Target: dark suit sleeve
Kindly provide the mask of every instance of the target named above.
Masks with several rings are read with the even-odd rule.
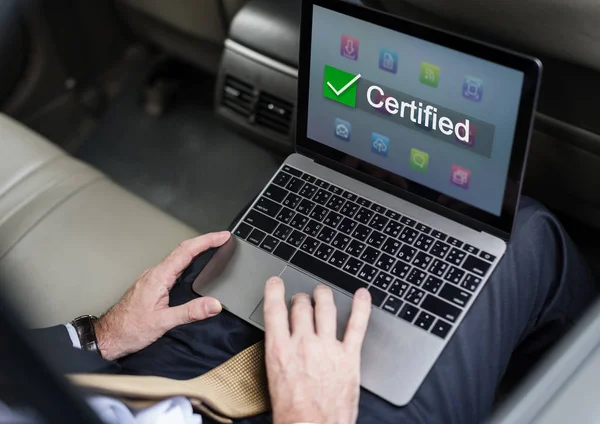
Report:
[[[115,362],[105,360],[98,354],[84,351],[74,348],[68,332],[64,325],[59,325],[53,327],[31,330],[31,340],[44,356],[48,359],[58,372],[63,373],[118,373],[121,367]]]

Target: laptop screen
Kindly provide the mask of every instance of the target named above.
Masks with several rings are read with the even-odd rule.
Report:
[[[524,80],[524,72],[316,5],[313,7],[306,137],[348,155],[349,161],[359,160],[382,172],[390,172],[396,185],[419,194],[435,193],[448,197],[497,217],[501,217]]]

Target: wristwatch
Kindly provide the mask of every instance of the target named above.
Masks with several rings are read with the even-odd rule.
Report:
[[[99,348],[94,326],[95,321],[97,321],[97,317],[89,315],[83,315],[72,321],[71,324],[76,331],[81,345],[81,350],[94,352],[101,356],[101,353]]]

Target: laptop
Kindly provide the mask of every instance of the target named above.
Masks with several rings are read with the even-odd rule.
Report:
[[[336,0],[303,1],[301,33],[295,153],[287,158],[233,230],[234,237],[219,249],[192,286],[198,294],[217,297],[229,311],[257,327],[263,328],[262,301],[265,280],[277,274],[285,281],[287,300],[298,292],[311,293],[318,283],[332,287],[338,311],[338,335],[341,339],[351,310],[352,294],[362,286],[371,292],[373,309],[362,353],[361,386],[395,405],[407,405],[468,312],[504,254],[509,241],[518,204],[542,68],[538,60],[360,6]]]

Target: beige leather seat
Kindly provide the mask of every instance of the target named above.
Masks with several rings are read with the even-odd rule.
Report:
[[[67,321],[81,314],[100,314],[113,304],[136,279],[143,270],[161,261],[180,241],[198,235],[195,231],[119,187],[98,171],[73,158],[41,137],[5,115],[0,114],[0,283],[30,326],[46,326]]]

